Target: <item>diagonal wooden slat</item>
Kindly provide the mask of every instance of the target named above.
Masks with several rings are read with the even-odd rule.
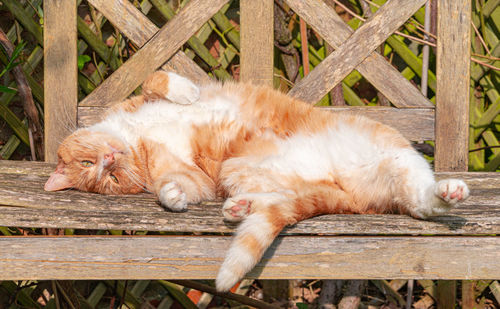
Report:
[[[97,9],[116,27],[137,46],[141,47],[160,30],[143,14],[130,2],[126,0],[115,0],[111,1],[101,0],[90,0],[89,2]],[[198,83],[201,83],[209,80],[208,75],[192,60],[182,51],[178,50],[168,61],[162,68],[166,70],[173,70],[180,74],[185,76]]]
[[[149,41],[135,54],[96,89],[79,104],[82,106],[102,106],[107,105],[125,98],[136,88],[152,73],[166,61],[212,16],[229,0],[215,0],[211,1],[197,0],[191,1],[171,20]]]
[[[357,70],[392,102],[396,107],[435,107],[432,103],[422,95],[420,91],[400,74],[391,64],[386,61],[384,57],[376,52],[373,53],[356,67]],[[336,49],[346,40],[351,36],[354,31],[347,25],[343,21],[330,6],[321,1],[286,0],[289,6],[311,26],[331,45]]]
[[[432,107],[431,103],[420,94],[417,89],[402,77],[397,70],[391,67],[380,54],[371,52],[379,45],[425,3],[425,0],[411,1],[395,0],[387,3],[377,11],[374,16],[351,35],[352,30],[344,24],[331,8],[319,1],[307,2],[308,6],[303,1],[289,0],[290,6],[309,23],[333,46],[337,46],[337,50],[328,57],[290,91],[290,94],[309,102],[316,102],[320,99],[348,74],[353,69],[360,64],[358,70],[363,74],[397,106],[419,106]],[[339,44],[349,37],[342,45]]]

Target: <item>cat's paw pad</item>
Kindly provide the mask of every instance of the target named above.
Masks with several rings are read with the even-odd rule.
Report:
[[[448,179],[440,181],[436,184],[434,194],[447,203],[453,205],[468,198],[469,194],[469,190],[467,185],[462,180],[456,179]]]
[[[252,202],[247,199],[242,199],[235,197],[233,198],[228,198],[225,202],[223,206],[223,214],[225,219],[229,221],[236,222],[243,220],[250,212]]]
[[[192,104],[196,102],[200,99],[200,89],[192,82],[186,78],[171,72],[168,72],[169,84],[169,90],[167,94],[166,93],[166,98],[174,103],[185,105]]]
[[[160,204],[165,208],[177,212],[187,211],[187,199],[186,195],[182,190],[178,184],[174,182],[169,182],[162,187],[158,195]]]

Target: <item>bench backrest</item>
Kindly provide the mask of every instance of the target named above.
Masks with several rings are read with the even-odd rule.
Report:
[[[349,73],[356,69],[396,106],[352,108],[355,112],[362,113],[396,127],[412,141],[435,140],[435,170],[440,171],[466,171],[468,163],[468,133],[471,2],[438,0],[436,89],[435,106],[375,50],[380,45],[427,1],[390,0],[355,32],[336,14],[334,9],[320,0],[285,0],[287,4],[335,49],[315,69],[292,88],[289,94],[314,104],[323,97]],[[94,123],[109,103],[127,98],[152,72],[161,67],[176,71],[196,81],[206,80],[208,76],[179,48],[226,4],[229,0],[192,0],[160,30],[128,0],[88,0],[97,9],[134,44],[141,48],[82,101],[78,103],[77,90],[77,24],[76,3],[72,1],[44,0],[45,132],[46,161],[55,163],[57,145],[74,127]],[[273,10],[274,0],[240,0],[241,31],[240,80],[272,85],[273,77]],[[331,107],[343,110],[350,107]]]

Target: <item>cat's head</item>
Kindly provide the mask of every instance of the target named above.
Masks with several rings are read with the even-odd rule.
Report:
[[[79,129],[63,141],[58,150],[58,164],[55,172],[53,172],[43,188],[47,191],[55,191],[72,188],[84,191],[108,194],[131,194],[144,191],[145,179],[143,170],[138,163],[137,155],[131,150],[119,139],[107,133],[92,131],[85,129]]]

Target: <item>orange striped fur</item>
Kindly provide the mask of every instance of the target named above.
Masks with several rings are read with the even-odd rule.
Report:
[[[225,220],[242,221],[216,280],[218,290],[226,291],[255,266],[274,239],[284,227],[317,215],[336,213],[350,214],[401,213],[421,218],[442,214],[469,195],[467,185],[461,180],[452,179],[436,182],[428,164],[402,135],[394,129],[372,120],[354,115],[325,112],[269,88],[237,83],[216,83],[199,86],[176,74],[158,71],[143,84],[143,94],[114,105],[103,121],[91,127],[78,130],[64,141],[58,150],[59,165],[45,185],[45,189],[51,191],[69,188],[106,194],[125,194],[152,191],[165,208],[174,211],[186,211],[187,204],[227,196],[222,210]]]

